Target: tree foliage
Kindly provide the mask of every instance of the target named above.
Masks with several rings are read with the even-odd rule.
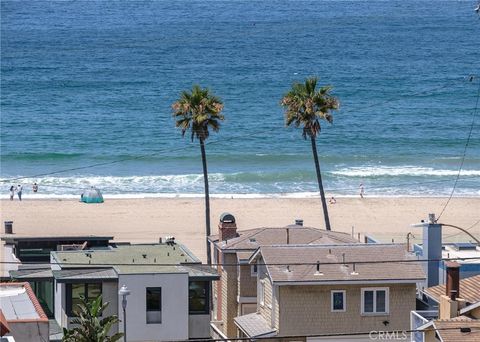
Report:
[[[75,312],[75,318],[72,319],[72,323],[75,327],[68,329],[63,329],[64,336],[62,340],[64,342],[114,342],[119,340],[125,335],[122,333],[117,333],[109,336],[110,331],[115,323],[121,322],[116,315],[106,317],[102,317],[102,314],[108,306],[108,302],[102,304],[102,299],[100,295],[99,297],[92,301],[88,301],[82,298],[82,303],[77,305],[77,309]]]

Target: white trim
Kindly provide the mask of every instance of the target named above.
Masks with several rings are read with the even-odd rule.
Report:
[[[256,304],[257,302],[257,297],[251,297],[241,296],[237,296],[237,303],[242,304]]]
[[[375,280],[371,281],[367,280],[358,280],[340,281],[342,280],[334,281],[297,281],[299,282],[293,281],[274,281],[272,282],[280,286],[284,285],[293,286],[323,285],[339,285],[339,286],[347,284],[407,284],[415,284],[419,281],[423,281],[426,279],[420,279],[398,280]]]
[[[259,300],[259,304],[263,307],[265,303],[265,281],[263,278],[259,283],[259,291],[258,296]]]
[[[470,311],[480,307],[480,301],[478,302],[477,302],[468,306],[467,306],[460,310],[460,314],[464,314],[469,312]]]
[[[369,287],[365,288],[361,288],[361,315],[375,316],[382,315],[389,315],[389,288],[387,287]],[[367,291],[372,291],[373,293],[373,312],[365,312],[364,309],[364,293]],[[377,307],[376,302],[376,295],[377,291],[385,291],[385,311],[383,312],[378,312],[376,311]]]
[[[346,290],[331,290],[331,312],[345,312],[346,310]],[[334,294],[337,293],[342,293],[342,299],[343,297],[342,303],[343,305],[343,309],[334,309]]]

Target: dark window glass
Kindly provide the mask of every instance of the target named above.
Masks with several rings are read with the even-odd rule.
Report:
[[[344,293],[342,292],[334,292],[333,295],[333,310],[344,310]]]
[[[162,298],[161,297],[161,287],[150,287],[146,289],[146,318],[147,324],[161,323]]]
[[[209,281],[191,281],[189,284],[189,314],[208,314],[209,310]]]
[[[82,304],[82,298],[84,298],[88,301],[91,301],[102,295],[102,283],[81,283],[77,284],[66,284],[67,296],[67,311],[69,316],[74,316],[74,314],[78,309],[78,304]]]
[[[374,291],[364,291],[364,312],[368,313],[373,312],[374,312],[373,308],[374,300]]]
[[[377,290],[376,293],[376,312],[386,312],[386,294],[384,290]]]

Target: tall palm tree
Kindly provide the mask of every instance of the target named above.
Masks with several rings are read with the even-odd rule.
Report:
[[[210,228],[210,216],[209,189],[207,163],[205,149],[205,142],[209,135],[209,128],[218,133],[220,126],[220,121],[224,121],[224,117],[221,113],[224,107],[222,101],[211,93],[207,88],[202,89],[199,85],[194,85],[191,91],[183,91],[179,99],[172,104],[173,115],[176,120],[176,127],[180,128],[183,136],[190,130],[192,142],[196,138],[199,140],[202,160],[205,192],[206,237],[207,263],[211,265],[211,257],[210,246],[208,242],[208,237],[211,233]]]
[[[285,110],[285,114],[286,126],[295,125],[295,127],[302,127],[304,139],[310,138],[315,165],[318,183],[324,216],[326,229],[331,230],[326,201],[322,181],[319,161],[317,152],[316,139],[321,130],[320,120],[324,120],[331,124],[333,121],[333,116],[330,112],[339,108],[339,100],[330,94],[331,86],[324,86],[316,91],[317,81],[317,77],[311,77],[306,79],[305,83],[294,83],[290,91],[282,97],[281,104]]]
[[[119,340],[123,337],[123,333],[117,333],[110,336],[109,333],[114,324],[118,323],[119,321],[118,317],[114,315],[102,318],[101,315],[108,305],[108,302],[102,304],[102,299],[99,295],[94,301],[88,301],[82,298],[82,303],[76,306],[75,317],[71,323],[78,326],[68,330],[64,328],[63,331],[64,335],[62,339],[63,342],[114,342]]]

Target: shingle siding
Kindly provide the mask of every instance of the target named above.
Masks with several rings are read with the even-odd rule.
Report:
[[[239,291],[238,289],[239,296],[246,297],[256,297],[257,293],[257,277],[251,275],[251,265],[241,265],[240,268],[240,280],[238,285]]]
[[[387,284],[383,285],[375,285],[370,287],[389,287],[389,315],[367,316],[361,314],[361,288],[368,287],[363,285],[327,286],[279,286],[279,336],[338,333],[355,333],[368,332],[372,330],[409,330],[409,323],[410,311],[415,309],[416,288],[415,284]],[[331,312],[331,290],[346,290],[346,312]],[[389,321],[387,326],[382,322]]]
[[[222,307],[223,332],[228,336],[236,336],[237,329],[233,320],[237,315],[238,308],[237,307],[237,266],[223,266],[221,275],[222,289],[222,299],[221,303]],[[224,254],[223,263],[231,265],[235,265],[237,261],[236,254]]]

